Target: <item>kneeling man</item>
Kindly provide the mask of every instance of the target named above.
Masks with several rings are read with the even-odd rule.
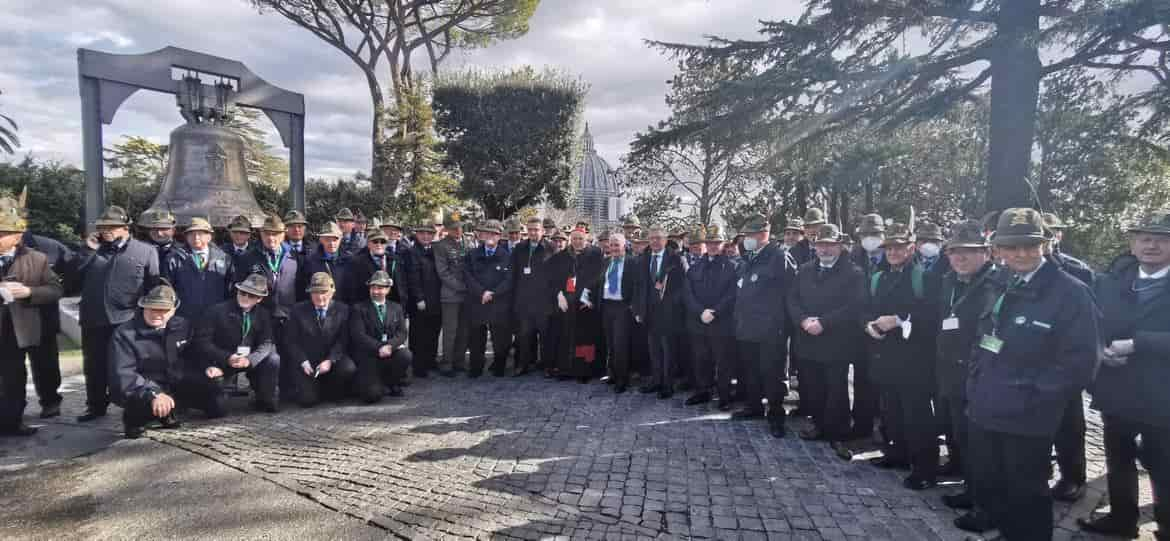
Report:
[[[194,355],[202,364],[202,375],[218,385],[225,377],[230,377],[242,372],[246,374],[254,394],[252,406],[259,411],[277,412],[276,393],[280,359],[274,343],[271,312],[259,304],[269,293],[266,278],[259,274],[252,274],[235,285],[236,298],[216,304],[209,308],[196,328],[193,340]]]
[[[370,300],[353,305],[350,320],[350,335],[352,355],[357,365],[358,376],[356,385],[359,396],[367,403],[378,403],[384,395],[402,396],[401,385],[406,369],[412,363],[412,352],[406,347],[407,333],[403,308],[400,304],[388,300],[387,296],[393,286],[393,281],[387,272],[379,270],[367,282]]]
[[[355,363],[347,356],[349,308],[345,304],[332,300],[336,290],[333,278],[326,272],[317,272],[311,276],[308,289],[310,300],[300,302],[293,307],[285,334],[290,361],[296,364],[293,370],[296,399],[302,407],[311,407],[320,402],[322,396],[334,400],[344,398],[356,370]]]
[[[174,314],[178,305],[175,291],[168,284],[155,287],[137,303],[141,310],[135,318],[119,326],[114,333],[110,345],[111,379],[115,403],[124,408],[123,417],[126,438],[138,438],[144,434],[146,424],[153,420],[159,420],[164,428],[174,428],[180,425],[174,414],[177,404],[202,410],[211,418],[224,416],[224,397],[219,387],[207,378],[186,369],[185,356],[191,332],[187,320]]]

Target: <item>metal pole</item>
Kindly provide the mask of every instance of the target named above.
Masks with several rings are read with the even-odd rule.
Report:
[[[83,145],[83,161],[85,181],[85,191],[84,226],[87,233],[93,229],[93,223],[105,207],[104,180],[102,153],[103,146],[100,113],[100,82],[96,79],[82,76],[79,83],[82,113]]]
[[[299,115],[292,115],[291,119],[292,133],[292,144],[290,148],[290,184],[291,204],[292,208],[304,212],[305,208],[304,150],[304,117]]]

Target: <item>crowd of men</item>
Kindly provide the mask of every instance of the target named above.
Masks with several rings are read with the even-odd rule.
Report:
[[[1135,537],[1138,519],[1137,459],[1151,474],[1159,531],[1170,531],[1165,489],[1170,485],[1170,395],[1161,389],[1170,369],[1170,212],[1155,213],[1130,228],[1130,249],[1100,274],[1059,249],[1064,225],[1053,215],[1020,207],[950,225],[889,223],[877,214],[865,215],[856,231],[857,246],[818,210],[788,220],[777,240],[766,216],[752,217],[731,240],[714,228],[690,232],[648,228],[627,217],[620,230],[591,233],[586,223],[564,228],[547,219],[482,220],[471,231],[455,212],[436,223],[403,224],[393,219],[373,220],[364,230],[348,208],[318,228],[310,242],[304,215],[296,211],[255,224],[240,216],[228,226],[228,241],[217,247],[209,222],[193,218],[176,241],[176,220],[167,212],[147,211],[134,225],[123,209],[111,206],[96,220],[96,231],[76,252],[28,232],[20,202],[0,199],[0,345],[3,385],[2,434],[24,435],[24,355],[30,355],[43,418],[59,414],[59,371],[53,379],[56,302],[65,290],[79,290],[87,406],[80,422],[104,417],[111,402],[122,406],[126,437],[140,437],[148,425],[174,428],[180,407],[222,417],[238,374],[246,375],[255,409],[273,413],[283,401],[310,408],[324,400],[359,399],[372,404],[418,378],[542,373],[546,378],[605,382],[619,395],[638,382],[637,390],[664,400],[689,390],[688,407],[711,402],[734,419],[762,419],[773,437],[786,437],[788,418],[802,419],[801,439],[824,441],[841,459],[852,460],[857,441],[877,440],[882,452],[875,467],[906,470],[905,488],[931,489],[941,476],[961,477],[963,490],[943,496],[945,505],[966,511],[955,525],[978,534],[995,528],[1009,541],[1052,538],[1052,500],[1077,501],[1086,492],[1084,390],[1103,415],[1111,511],[1079,522],[1086,531]],[[800,385],[792,411],[784,407],[796,377]],[[1049,488],[1054,447],[1061,479]]]

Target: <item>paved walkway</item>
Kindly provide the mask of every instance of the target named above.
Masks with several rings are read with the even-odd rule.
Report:
[[[47,473],[86,460],[84,471],[68,473],[85,480],[54,490],[99,506],[111,493],[126,499],[154,493],[162,482],[191,513],[200,513],[200,494],[210,504],[253,510],[215,527],[142,530],[141,536],[220,538],[263,537],[316,537],[295,519],[330,514],[331,537],[444,538],[721,539],[964,539],[964,534],[951,526],[955,513],[941,505],[939,497],[948,487],[917,493],[901,488],[900,473],[878,470],[861,462],[843,463],[822,443],[771,439],[762,422],[735,422],[711,406],[684,407],[685,393],[665,401],[632,392],[614,396],[607,385],[549,381],[537,376],[498,378],[421,380],[406,389],[406,397],[367,407],[348,402],[306,410],[288,406],[277,415],[250,413],[243,398],[234,400],[232,417],[209,422],[191,417],[179,431],[151,430],[145,442],[115,442],[119,427],[117,410],[95,426],[77,427],[68,419],[46,425],[32,442],[0,441],[0,477],[36,466]],[[1091,490],[1075,508],[1057,507],[1058,539],[1082,539],[1072,521],[1102,503],[1104,482],[1099,420],[1091,412],[1089,446]],[[121,537],[102,523],[135,524],[125,505],[86,515],[89,537]],[[112,491],[99,489],[103,477],[151,476],[162,467],[170,480]],[[270,487],[258,493],[239,490],[207,491],[201,468],[213,468],[224,485]],[[80,380],[68,378],[67,416],[81,411]],[[256,498],[285,497],[281,507],[257,505]],[[38,506],[37,498],[17,498],[5,505]],[[1143,481],[1145,520],[1149,521],[1149,486]],[[0,519],[0,537],[17,534]],[[67,449],[89,456],[71,461]],[[1152,539],[1148,522],[1142,535]],[[151,452],[167,459],[149,460]]]

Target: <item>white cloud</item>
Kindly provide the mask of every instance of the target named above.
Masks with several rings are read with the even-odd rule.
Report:
[[[86,47],[97,44],[103,44],[107,42],[117,48],[124,48],[132,46],[135,42],[133,39],[117,32],[111,31],[101,31],[99,32],[74,32],[67,35],[66,40],[71,45],[82,47]]]

